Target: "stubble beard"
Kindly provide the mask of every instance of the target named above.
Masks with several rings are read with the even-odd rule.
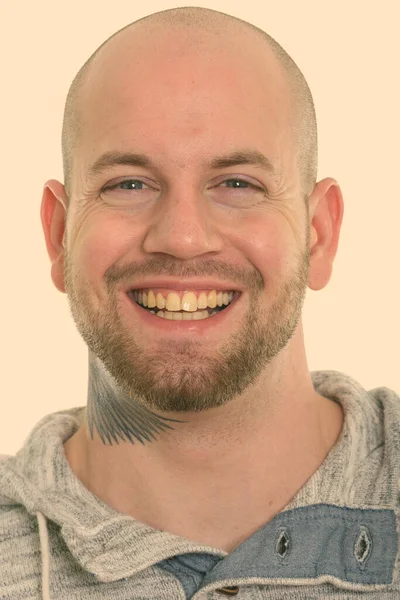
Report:
[[[94,395],[102,393],[102,403],[107,396],[107,404],[130,401],[151,410],[174,412],[202,411],[221,406],[238,396],[254,383],[263,371],[286,346],[294,334],[300,320],[307,286],[310,256],[308,242],[305,251],[297,257],[297,263],[290,279],[282,285],[267,309],[264,300],[247,294],[249,303],[242,325],[226,325],[233,331],[218,348],[201,345],[190,339],[156,344],[157,352],[153,349],[147,350],[120,316],[119,299],[114,290],[110,292],[108,303],[95,310],[91,300],[88,287],[66,249],[64,261],[64,275],[70,310],[78,331],[89,348],[91,370],[90,377],[103,380],[89,387]],[[96,398],[90,398],[91,402],[96,402]]]

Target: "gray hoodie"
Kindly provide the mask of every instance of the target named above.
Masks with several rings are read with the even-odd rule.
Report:
[[[215,600],[234,595],[239,600],[301,600],[400,599],[399,549],[400,479],[400,397],[392,390],[382,387],[367,391],[353,379],[342,373],[332,370],[311,372],[314,388],[322,395],[342,404],[345,415],[344,426],[339,439],[322,464],[285,508],[232,552],[227,553],[151,527],[106,505],[90,492],[73,473],[65,457],[63,443],[79,428],[86,407],[63,410],[44,417],[34,428],[16,456],[0,456],[0,600],[88,600],[96,599],[119,600]]]

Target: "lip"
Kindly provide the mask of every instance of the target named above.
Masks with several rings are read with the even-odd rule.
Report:
[[[126,293],[133,290],[141,289],[164,288],[181,291],[196,290],[210,290],[233,291],[241,292],[242,290],[234,283],[228,283],[210,279],[199,279],[197,280],[180,278],[178,279],[155,279],[143,280],[130,284],[130,286],[123,289]]]
[[[180,320],[178,321],[170,320],[154,315],[139,305],[127,293],[124,294],[125,300],[124,304],[129,312],[129,317],[133,316],[136,320],[140,319],[149,330],[152,329],[156,332],[162,333],[179,334],[190,333],[194,335],[205,335],[214,329],[218,329],[229,319],[234,318],[234,312],[236,312],[242,293],[238,293],[226,309],[211,317],[196,321],[188,321]]]

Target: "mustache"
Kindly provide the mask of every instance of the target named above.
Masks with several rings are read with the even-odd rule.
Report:
[[[142,263],[136,262],[127,264],[122,266],[112,265],[107,269],[104,275],[104,280],[107,286],[112,290],[116,285],[121,284],[129,283],[135,278],[156,276],[185,277],[211,277],[216,276],[222,281],[237,281],[242,286],[248,289],[258,290],[263,289],[263,279],[260,273],[254,269],[251,271],[242,267],[225,262],[219,262],[209,259],[196,263],[186,264],[178,263],[173,259],[169,257],[151,258]]]

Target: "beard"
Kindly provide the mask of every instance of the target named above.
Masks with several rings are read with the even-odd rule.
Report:
[[[170,257],[149,260],[145,266],[110,267],[103,276],[107,286],[106,302],[94,304],[90,293],[92,286],[86,281],[79,265],[74,263],[67,248],[64,259],[64,278],[71,314],[79,333],[89,348],[89,402],[110,414],[121,412],[121,405],[139,405],[145,409],[172,412],[203,411],[221,406],[238,396],[255,383],[262,372],[286,346],[294,334],[300,320],[307,287],[310,260],[309,241],[309,229],[307,229],[307,242],[303,253],[296,255],[295,267],[290,277],[282,283],[267,309],[262,298],[263,280],[259,272],[240,274],[237,268],[222,267],[213,261],[202,262],[200,268],[178,268]],[[242,324],[232,324],[232,333],[227,333],[225,342],[214,349],[204,340],[174,338],[153,343],[151,348],[145,346],[140,331],[136,332],[121,317],[115,285],[149,274],[183,276],[220,275],[231,276],[231,280],[244,282],[249,305]]]

